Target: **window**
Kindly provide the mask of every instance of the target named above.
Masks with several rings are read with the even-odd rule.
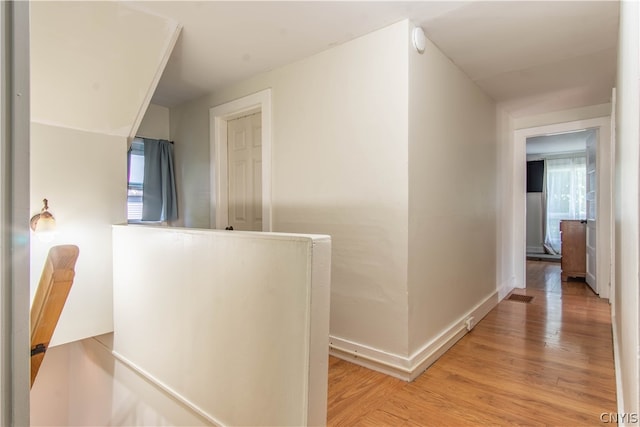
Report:
[[[146,138],[135,138],[128,152],[128,185],[127,214],[128,222],[142,222],[157,223],[174,221],[178,218],[177,211],[177,202],[173,158],[173,143],[169,141]]]
[[[547,219],[545,244],[551,248],[556,253],[560,253],[561,247],[560,239],[559,222],[563,220],[582,219],[586,218],[586,159],[584,155],[567,158],[548,159],[546,165],[547,192],[546,196],[547,212]]]
[[[129,171],[128,186],[127,209],[128,215],[127,217],[129,222],[139,222],[142,218],[143,194],[144,188],[143,184],[144,180],[144,142],[140,139],[135,139],[131,146],[129,157]]]

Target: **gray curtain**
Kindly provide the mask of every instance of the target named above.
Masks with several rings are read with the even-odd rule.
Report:
[[[143,200],[142,221],[172,221],[178,218],[173,155],[173,144],[168,141],[150,139],[144,138],[144,181]]]
[[[127,157],[127,182],[129,183],[130,181],[131,163],[132,147],[129,147]]]

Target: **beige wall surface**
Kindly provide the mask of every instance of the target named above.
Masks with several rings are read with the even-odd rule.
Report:
[[[618,396],[620,412],[636,412],[640,411],[640,399],[638,386],[639,368],[639,340],[639,292],[638,288],[639,252],[639,154],[640,131],[639,127],[640,107],[638,97],[640,71],[638,65],[640,54],[640,8],[637,2],[620,2],[620,23],[617,86],[616,91],[616,139],[615,156],[616,178],[615,190],[616,196],[615,223],[615,268],[614,333],[617,337],[619,370],[618,375],[620,382],[622,395]]]
[[[209,108],[213,106],[211,96],[207,96],[170,109],[170,140],[174,140],[174,163],[176,179],[179,217],[174,225],[197,228],[210,228],[210,201],[213,196],[210,187],[210,163],[209,134]],[[256,91],[269,86],[265,84],[260,86]]]
[[[409,77],[409,261],[408,265],[409,303],[409,350],[414,353],[472,310],[479,303],[496,291],[496,229],[497,203],[496,198],[497,170],[496,112],[494,102],[473,83],[428,40],[425,52],[421,55],[412,49],[409,54]]]
[[[526,192],[526,238],[527,252],[544,253],[544,247],[543,222],[542,193],[534,192]]]
[[[136,136],[154,139],[161,139],[170,140],[170,127],[169,108],[153,104],[149,104],[141,123],[136,133]]]
[[[513,119],[499,103],[496,108],[496,124],[498,144],[497,153],[497,181],[496,190],[498,210],[498,226],[496,231],[497,251],[496,269],[497,273],[497,281],[500,297],[504,297],[515,286],[524,286],[524,283],[517,284],[514,255],[516,251],[515,218],[513,218],[514,203],[516,203],[513,196],[515,183],[513,178],[514,170],[514,130]]]
[[[171,110],[171,134],[176,143],[176,167],[179,176],[182,219],[185,226],[209,227],[209,108],[267,88],[272,88],[273,133],[272,138],[272,214],[274,231],[329,234],[333,240],[331,314],[331,335],[400,354],[407,353],[407,306],[406,297],[408,180],[407,175],[408,70],[407,21],[391,26],[219,92]]]
[[[33,236],[31,247],[31,294],[34,295],[49,248],[54,245],[73,244],[79,246],[80,252],[76,267],[76,277],[50,345],[56,345],[112,331],[112,269],[111,224],[126,222],[126,138],[32,123],[31,130],[31,185],[30,189],[31,211],[36,214],[42,207],[42,199],[48,198],[50,210],[57,222],[57,231],[53,241],[41,241],[37,236]]]
[[[70,383],[72,379],[72,374],[78,374],[71,369],[70,350],[74,343],[53,347],[48,349],[30,393],[30,426],[62,426],[69,425],[70,396]]]
[[[321,425],[326,423],[327,396],[330,271],[331,243],[328,236],[318,236],[137,226],[115,226],[113,230],[114,248],[114,355],[142,372],[153,382],[159,383],[178,397],[192,405],[215,424],[234,426],[264,425],[268,426]]]

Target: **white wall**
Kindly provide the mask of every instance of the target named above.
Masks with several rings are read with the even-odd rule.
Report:
[[[408,187],[407,167],[408,79],[408,22],[404,21],[274,71],[171,110],[171,133],[176,145],[176,165],[184,224],[191,227],[209,227],[209,108],[270,87],[272,91],[273,130],[272,179],[273,230],[277,231],[330,234],[333,240],[331,314],[331,333],[345,342],[354,342],[398,354],[407,354],[407,209]]]
[[[200,99],[192,101],[170,110],[170,140],[174,140],[174,162],[179,216],[173,225],[200,228],[210,228],[210,201],[213,196],[210,187],[210,161],[209,138],[209,108],[213,105],[212,96],[207,96]],[[269,86],[265,83],[258,86],[251,93]]]
[[[526,239],[527,253],[544,253],[543,221],[542,194],[541,192],[527,192],[526,197]]]
[[[113,357],[111,353],[113,336],[110,334],[58,346],[48,350],[31,392],[31,426],[130,426],[139,425],[158,426],[205,426],[211,424],[188,408],[163,392]]]
[[[47,353],[31,392],[31,426],[63,426],[114,425],[184,426],[211,425],[212,420],[224,425],[323,425],[326,420],[328,318],[331,242],[326,236],[300,236],[121,226],[114,229],[117,283],[115,348],[113,333],[53,347]],[[251,269],[243,268],[245,261],[241,254],[254,260]],[[141,368],[156,378],[150,378],[132,368]],[[178,398],[165,391],[168,386],[173,389]]]
[[[409,224],[408,296],[409,302],[409,355],[419,352],[441,334],[457,331],[468,315],[482,302],[495,296],[497,284],[496,272],[497,170],[496,112],[494,102],[485,94],[434,45],[428,41],[423,55],[411,49],[409,53]]]
[[[163,18],[140,12],[121,2],[32,2],[31,7],[31,81],[32,87],[30,200],[32,215],[40,211],[43,198],[47,198],[58,225],[58,235],[54,241],[46,244],[34,238],[31,253],[31,290],[37,285],[48,248],[53,244],[76,243],[80,249],[76,278],[51,343],[56,345],[112,331],[112,283],[111,224],[126,222],[126,195],[127,139],[138,127],[179,31],[178,24]]]
[[[149,104],[142,121],[136,133],[136,136],[154,139],[161,139],[170,140],[170,131],[169,108],[153,104]]]
[[[76,377],[77,373],[72,371],[72,362],[70,358],[70,347],[76,344],[67,344],[50,348],[47,352],[30,392],[30,426],[62,426],[69,425],[70,397],[70,382]]]
[[[618,383],[619,412],[640,412],[639,369],[639,318],[638,277],[640,252],[639,247],[639,154],[640,133],[639,126],[640,108],[638,95],[640,88],[638,81],[640,74],[638,64],[640,57],[639,29],[640,9],[638,2],[620,2],[620,16],[616,116],[616,142],[615,155],[616,173],[615,196],[616,205],[615,216],[615,296],[614,337],[617,348],[616,356]]]
[[[57,234],[52,242],[43,242],[36,237],[32,239],[31,252],[31,293],[33,298],[50,246],[62,244],[76,244],[80,249],[74,282],[51,342],[56,345],[112,331],[112,269],[111,224],[126,222],[126,138],[32,123],[31,130],[31,183],[30,196],[32,213],[40,212],[43,197],[49,200],[50,212],[55,216],[57,224]]]
[[[328,359],[331,240],[326,236],[239,232],[134,226],[114,226],[114,355],[189,404],[215,424],[230,425],[321,425],[326,424]]]
[[[498,199],[498,225],[496,233],[497,249],[497,257],[496,266],[499,297],[503,299],[517,284],[515,267],[516,239],[516,228],[519,224],[513,213],[516,201],[513,195],[516,182],[514,182],[514,142],[513,138],[514,128],[513,119],[507,110],[499,103],[496,108],[496,126],[498,143],[497,156],[497,179],[496,192]]]
[[[496,247],[498,202],[495,190],[498,184],[495,104],[485,95],[431,43],[425,55],[417,55],[409,45],[410,22],[403,21],[345,44],[171,110],[171,132],[176,144],[176,162],[182,184],[180,189],[184,226],[209,226],[209,147],[208,108],[271,87],[273,114],[273,169],[272,212],[274,231],[329,233],[333,239],[331,320],[332,352],[408,380],[463,334],[465,317],[475,315],[477,320],[497,302]],[[456,262],[463,257],[468,265],[462,270]]]

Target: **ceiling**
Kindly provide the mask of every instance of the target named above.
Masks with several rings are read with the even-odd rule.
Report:
[[[137,8],[174,19],[183,25],[183,30],[160,81],[152,102],[169,107],[175,106],[252,76],[312,55],[404,19],[423,27],[429,38],[495,101],[500,102],[515,116],[526,115],[609,102],[615,76],[618,24],[618,1],[471,1],[386,1],[370,2],[312,1],[256,2],[234,1],[144,1],[128,2]]]

